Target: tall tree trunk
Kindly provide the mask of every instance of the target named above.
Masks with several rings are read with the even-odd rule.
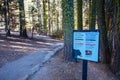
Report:
[[[10,36],[10,32],[9,23],[9,7],[8,0],[6,0],[4,1],[5,7],[5,19],[6,25],[5,23],[6,27],[5,25],[6,36]]]
[[[50,4],[51,4],[50,0],[48,0],[48,25],[49,31],[49,35],[51,35],[51,34],[50,27],[51,29],[50,22]]]
[[[19,0],[19,8],[20,14],[19,12],[20,25],[20,36],[25,37],[27,37],[27,31],[25,25],[25,17],[24,4],[24,0]]]
[[[116,54],[117,58],[116,56],[117,61],[115,69],[116,68],[117,68],[116,71],[116,73],[119,77],[120,79],[120,0],[117,0],[117,30],[116,28],[117,32],[116,30],[117,34],[117,38],[115,39],[117,39],[116,43],[117,41],[116,48],[116,52],[117,56]]]
[[[42,17],[41,12],[41,5],[40,0],[37,0],[36,4],[37,3],[38,15],[38,31],[40,35],[40,30],[42,27],[42,20],[41,15]]]
[[[82,30],[83,28],[81,27],[83,27],[82,14],[82,5],[83,1],[81,0],[77,0],[77,29]]]
[[[61,30],[59,28],[59,18],[58,20],[59,16],[59,12],[57,10],[56,17],[57,21],[56,19],[57,29],[57,31]]]
[[[89,0],[89,2],[90,8],[89,6],[90,11],[89,14],[90,12],[89,17],[89,29],[91,30],[95,30],[96,17],[96,0]]]
[[[66,59],[67,60],[72,60],[73,59],[72,54],[72,44],[73,46],[72,41],[72,36],[73,38],[72,34],[74,26],[74,9],[73,0],[62,0],[62,7],[63,11],[62,9],[63,13],[63,22],[62,20],[64,32],[64,51]]]
[[[97,18],[98,26],[100,30],[101,34],[100,43],[101,43],[100,48],[100,54],[101,62],[106,63],[110,63],[110,56],[108,44],[107,35],[107,30],[105,22],[105,17],[104,4],[104,0],[96,0],[97,4],[97,10],[96,8],[97,12]]]
[[[48,19],[47,14],[47,7],[46,3],[47,5],[47,0],[43,0],[43,20],[44,18],[43,23],[45,32],[46,34],[47,28],[47,17]]]
[[[114,12],[113,10],[114,14],[113,19],[115,25],[112,27],[112,53],[111,64],[111,68],[113,72],[119,76],[120,76],[120,0],[113,1],[114,3]]]

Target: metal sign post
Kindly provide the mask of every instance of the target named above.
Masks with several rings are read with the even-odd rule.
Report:
[[[83,60],[82,65],[82,80],[87,80],[87,71],[88,61],[87,60]]]

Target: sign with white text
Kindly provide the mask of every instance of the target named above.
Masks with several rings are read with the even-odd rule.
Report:
[[[100,36],[100,32],[97,30],[74,30],[73,35],[73,54],[75,54],[75,58],[80,59],[87,60],[91,61],[98,62],[99,56],[99,44],[100,38],[99,40]]]

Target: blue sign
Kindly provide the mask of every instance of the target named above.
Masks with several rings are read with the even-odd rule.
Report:
[[[100,32],[97,30],[74,30],[73,35],[73,53],[75,56],[75,58],[80,59],[87,60],[91,61],[98,62],[99,58],[99,46],[100,38],[99,40],[100,36]]]

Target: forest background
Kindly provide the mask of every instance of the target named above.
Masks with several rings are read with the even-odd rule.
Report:
[[[9,36],[18,34],[22,37],[26,37],[31,36],[29,37],[33,38],[35,34],[42,35],[47,35],[53,37],[53,38],[64,39],[64,52],[65,56],[68,61],[72,60],[72,34],[73,30],[82,30],[86,29],[91,30],[99,29],[101,33],[100,44],[101,42],[100,51],[100,62],[103,63],[107,64],[113,73],[119,76],[120,76],[120,1],[118,0],[0,0],[0,30],[1,32],[5,32],[7,38],[7,36]]]

